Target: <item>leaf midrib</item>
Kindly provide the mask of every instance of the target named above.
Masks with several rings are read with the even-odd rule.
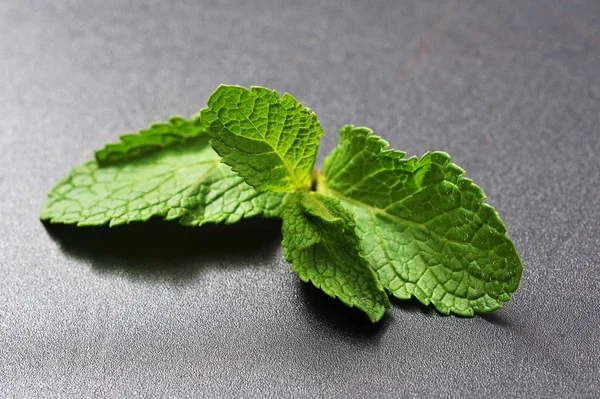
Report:
[[[384,209],[367,204],[363,202],[344,195],[339,192],[328,187],[323,180],[319,180],[320,185],[319,189],[353,205],[367,209],[369,212],[378,214],[400,222],[408,224],[422,228],[448,242],[450,242],[465,246],[474,247],[470,242],[463,242],[447,238],[439,233],[429,228],[427,225],[406,219],[391,214]]]

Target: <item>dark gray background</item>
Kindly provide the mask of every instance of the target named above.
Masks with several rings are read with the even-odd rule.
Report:
[[[600,1],[327,2],[185,2],[59,1],[17,0],[0,4],[0,396],[5,397],[360,397],[598,397],[600,393],[600,270],[600,161]],[[347,123],[370,126],[394,147],[418,155],[428,150],[446,150],[486,192],[505,222],[525,265],[521,288],[504,308],[490,315],[471,318],[445,317],[414,302],[397,302],[377,326],[300,281],[283,259],[278,222],[251,220],[234,227],[185,228],[162,222],[118,228],[45,227],[36,217],[50,187],[76,163],[91,158],[93,150],[125,133],[175,114],[190,115],[201,108],[212,91],[221,83],[261,85],[292,94],[317,112],[325,130],[317,164],[337,143],[337,129]]]

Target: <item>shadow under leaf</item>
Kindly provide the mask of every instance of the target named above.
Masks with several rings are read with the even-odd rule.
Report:
[[[389,297],[391,303],[394,308],[399,308],[409,313],[420,313],[426,315],[430,317],[446,317],[434,309],[433,305],[427,306],[423,304],[417,299],[414,296],[409,299],[399,299],[390,294]]]
[[[215,224],[198,227],[185,227],[176,222],[166,222],[156,217],[144,223],[136,223],[111,227],[106,226],[80,227],[69,225],[44,223],[46,230],[68,256],[88,261],[98,272],[124,272],[132,277],[182,279],[191,278],[206,264],[227,260],[226,264],[236,267],[242,264],[248,264],[244,260],[266,251],[271,251],[281,243],[281,222],[276,219],[257,218],[244,220],[232,225]]]
[[[392,296],[390,296],[390,300],[394,308],[400,308],[409,313],[419,313],[429,317],[437,317],[441,318],[452,317],[460,319],[467,319],[480,318],[490,323],[503,327],[510,327],[511,323],[498,311],[485,314],[480,314],[476,313],[473,317],[459,315],[452,313],[448,315],[443,314],[437,311],[433,305],[428,306],[423,304],[417,299],[414,296],[406,300],[402,300]]]
[[[342,332],[351,337],[362,338],[377,338],[386,330],[389,325],[391,315],[387,314],[377,323],[372,323],[364,312],[356,308],[351,308],[344,304],[339,299],[330,297],[311,283],[306,283],[298,279],[298,289],[303,303],[309,310],[308,314],[312,317],[316,318],[319,323],[325,324],[339,332]]]
[[[507,318],[505,314],[499,311],[479,315],[480,318],[490,323],[499,327],[508,328],[513,327],[513,323]]]

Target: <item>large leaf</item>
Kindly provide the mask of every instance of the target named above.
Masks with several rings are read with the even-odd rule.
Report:
[[[181,223],[188,225],[200,225],[211,222],[233,223],[244,217],[260,215],[277,216],[284,195],[280,193],[259,193],[249,186],[226,165],[220,163],[220,158],[208,144],[209,137],[199,131],[198,136],[175,142],[150,152],[137,152],[134,145],[129,157],[113,158],[108,153],[106,159],[120,159],[117,163],[100,167],[96,161],[85,162],[73,168],[69,175],[57,183],[49,192],[49,198],[41,212],[41,219],[57,223],[84,225],[120,224],[145,221],[154,215],[168,220],[181,219]],[[138,141],[140,148],[144,148],[144,141]]]
[[[476,312],[488,312],[501,307],[518,287],[523,267],[512,242],[506,234],[506,228],[495,210],[484,202],[485,196],[481,189],[464,176],[464,171],[450,161],[450,156],[441,152],[428,153],[419,160],[415,157],[404,159],[405,153],[392,150],[383,151],[389,144],[375,135],[369,129],[346,126],[341,130],[340,144],[326,159],[318,187],[318,191],[339,199],[343,205],[353,212],[366,256],[384,286],[398,298],[405,299],[414,296],[424,304],[432,303],[442,314],[472,315]]]

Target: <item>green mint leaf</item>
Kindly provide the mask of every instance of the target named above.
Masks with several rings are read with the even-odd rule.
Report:
[[[284,240],[283,241],[284,253],[287,260],[293,264],[292,268],[304,282],[309,281],[332,297],[337,297],[344,303],[351,307],[355,306],[366,313],[373,323],[377,321],[384,315],[385,309],[390,307],[388,297],[373,271],[361,253],[360,241],[356,235],[353,217],[336,199],[311,192],[298,192],[288,197],[282,210]]]
[[[345,126],[341,131],[340,143],[325,161],[322,176],[319,180],[319,191],[339,199],[343,205],[353,212],[366,256],[384,286],[399,299],[407,299],[413,296],[426,305],[431,303],[443,314],[453,313],[470,316],[477,312],[485,313],[501,307],[518,287],[523,267],[512,242],[506,234],[506,228],[495,210],[484,202],[485,196],[482,190],[465,177],[462,169],[451,162],[448,155],[441,152],[427,153],[420,160],[415,157],[403,159],[405,153],[385,149],[389,144],[373,134],[370,129]]]
[[[207,132],[212,137],[211,144],[217,153],[223,157],[222,162],[229,165],[252,186],[259,191],[290,192],[309,187],[312,181],[312,173],[320,138],[323,132],[316,115],[287,93],[281,98],[275,91],[260,87],[253,87],[249,90],[243,87],[221,85],[208,99],[208,107],[201,111],[201,119],[208,127]]]
[[[233,223],[244,217],[260,215],[270,217],[277,216],[284,197],[282,193],[260,193],[249,186],[226,165],[220,163],[220,158],[212,149],[208,142],[209,138],[205,133],[196,137],[141,155],[133,159],[102,167],[95,161],[85,162],[73,168],[69,175],[60,181],[50,190],[49,197],[41,212],[40,218],[55,223],[86,225],[102,225],[108,223],[112,226],[127,223],[145,221],[154,216],[162,217],[166,220],[180,219],[181,223],[187,225],[200,225],[211,222]],[[106,159],[116,159],[109,154]]]
[[[117,163],[135,158],[147,153],[167,146],[171,144],[180,143],[190,138],[197,137],[203,132],[204,128],[201,122],[199,115],[197,115],[188,120],[179,116],[172,116],[168,122],[159,122],[152,124],[149,128],[141,130],[137,133],[130,133],[120,136],[120,142],[107,144],[104,148],[96,151],[95,156],[98,165],[103,166]]]

